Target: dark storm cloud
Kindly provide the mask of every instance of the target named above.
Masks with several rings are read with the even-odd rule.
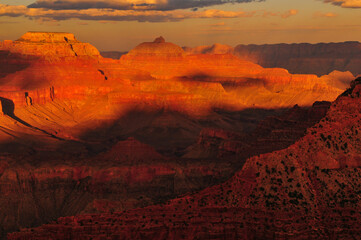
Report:
[[[43,8],[56,10],[77,9],[90,9],[92,8],[103,9],[132,10],[174,10],[179,9],[198,8],[229,3],[261,2],[265,0],[142,0],[77,0],[39,0],[27,7],[32,8]]]

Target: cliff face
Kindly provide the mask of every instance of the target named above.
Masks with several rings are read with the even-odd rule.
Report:
[[[321,120],[326,114],[330,106],[330,102],[317,102],[310,108],[302,108],[297,105],[281,114],[276,116],[267,116],[264,120],[260,121],[254,129],[246,134],[228,130],[220,129],[203,129],[200,134],[197,143],[187,148],[187,153],[182,157],[203,158],[209,158],[214,157],[222,159],[231,158],[234,154],[240,160],[245,159],[253,155],[257,155],[274,151],[286,148],[305,135],[305,130]]]
[[[154,42],[142,43],[125,55],[121,56],[121,62],[129,66],[133,66],[140,69],[145,69],[150,72],[153,77],[161,79],[170,79],[176,77],[229,77],[239,77],[257,73],[262,71],[262,67],[247,61],[243,61],[229,54],[205,55],[200,54],[187,56],[183,49],[176,45],[166,42],[163,38],[160,42],[157,38]]]
[[[361,78],[352,83],[350,88],[334,102],[324,118],[317,124],[309,129],[304,137],[286,149],[248,159],[241,170],[225,183],[204,190],[199,193],[172,200],[164,205],[153,206],[121,213],[86,215],[62,218],[51,224],[8,235],[9,239],[50,238],[54,239],[96,237],[121,237],[127,239],[141,238],[154,239],[184,238],[188,239],[215,238],[237,239],[242,238],[291,238],[295,239],[340,237],[349,239],[360,235],[359,222],[361,208],[360,201],[360,168],[361,164],[360,127],[361,117],[360,100]]]
[[[341,43],[330,43],[308,44],[304,43],[300,44],[288,44],[244,45],[240,44],[233,48],[227,45],[215,44],[211,46],[201,46],[193,48],[184,48],[188,54],[222,54],[226,53],[233,54],[244,60],[246,60],[260,65],[266,68],[284,68],[295,74],[315,74],[319,76],[328,74],[335,70],[344,72],[349,71],[356,76],[361,73],[360,61],[359,57],[361,49],[361,43],[357,42],[345,42]]]
[[[319,76],[327,74],[335,70],[344,71],[349,71],[356,75],[361,73],[359,54],[361,53],[361,43],[357,42],[346,42],[344,43],[331,43],[309,44],[286,44],[264,45],[239,45],[235,47],[233,53],[243,59],[251,61],[267,68],[279,67],[287,69],[292,73],[307,74],[315,74]]]
[[[324,79],[311,75],[293,75],[282,69],[265,69],[255,64],[240,59],[230,54],[207,54],[187,55],[182,48],[174,44],[166,42],[162,37],[153,42],[143,43],[118,60],[105,59],[100,56],[98,51],[91,45],[77,41],[72,34],[62,33],[51,33],[31,32],[26,34],[17,41],[5,41],[0,44],[0,61],[3,62],[0,83],[2,87],[4,98],[9,98],[17,104],[25,102],[25,91],[33,99],[34,103],[42,103],[39,99],[67,98],[66,91],[60,90],[70,85],[78,87],[76,92],[82,92],[84,97],[95,92],[91,88],[107,89],[115,93],[119,91],[126,93],[119,98],[116,93],[107,97],[115,102],[130,102],[147,99],[147,103],[154,101],[154,105],[174,109],[172,110],[194,113],[199,111],[203,114],[213,107],[240,109],[251,106],[266,108],[283,107],[289,107],[297,104],[310,106],[314,101],[321,100],[332,101],[341,91],[342,84],[333,84],[335,76]],[[191,108],[193,100],[199,103],[196,109]],[[56,92],[51,97],[48,89]],[[45,92],[39,95],[36,91]],[[208,87],[212,91],[205,91]],[[107,91],[101,93],[106,95]]]
[[[65,33],[58,33],[36,32],[28,32],[19,39],[15,41],[5,41],[0,44],[0,48],[4,51],[11,50],[11,53],[19,54],[31,57],[41,57],[47,59],[56,59],[76,57],[81,57],[98,58],[100,55],[99,51],[94,47],[87,43],[82,43],[76,40],[73,34]]]

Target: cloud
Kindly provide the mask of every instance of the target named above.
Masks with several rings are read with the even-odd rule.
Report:
[[[295,9],[290,9],[292,10],[289,10],[285,12],[274,12],[264,11],[262,15],[264,17],[276,17],[289,18],[289,17],[297,15],[299,11]]]
[[[194,18],[213,18],[217,19],[236,18],[254,16],[250,13],[241,11],[226,11],[214,9],[209,9],[201,11],[194,11],[178,10],[166,11],[150,10],[146,11],[128,10],[100,9],[67,10],[54,10],[48,9],[28,8],[25,6],[13,6],[0,4],[0,16],[9,16],[13,17],[24,16],[33,19],[41,18],[46,19],[62,20],[73,19],[88,20],[111,21],[124,21],[155,22],[178,21]]]
[[[60,26],[60,25],[59,21],[55,20],[51,18],[47,18],[39,17],[41,18],[36,18],[35,21],[40,25],[55,26]]]
[[[199,19],[206,18],[219,19],[236,18],[255,17],[262,16],[262,11],[253,11],[247,12],[239,10],[237,11],[227,11],[215,9],[206,9],[201,11],[185,10],[171,10],[167,11],[159,10],[126,10],[104,9],[84,9],[78,10],[72,9],[62,10],[58,10],[39,8],[28,8],[27,6],[21,5],[16,6],[0,4],[0,16],[6,16],[15,17],[24,16],[35,20],[39,18],[50,20],[50,19],[58,21],[71,19],[86,20],[109,21],[127,21],[150,22],[168,22],[181,21],[185,19]],[[278,12],[274,13],[270,12],[263,12],[263,17],[273,16],[285,18],[296,15],[299,11],[292,9],[285,12]]]
[[[206,7],[228,3],[236,3],[257,2],[261,2],[265,0],[38,0],[34,3],[29,5],[29,8],[43,8],[56,10],[83,9],[90,9],[94,8],[99,9],[105,9],[128,10],[171,10],[182,9]]]
[[[325,3],[332,3],[334,5],[339,6],[345,8],[361,8],[361,0],[324,0]]]
[[[314,17],[320,17],[333,18],[338,16],[338,14],[331,12],[324,13],[322,12],[316,12],[315,14],[314,12]]]
[[[1,4],[0,5],[0,16],[5,16],[16,17],[24,15],[28,10],[27,7],[22,5],[18,6],[12,6]]]
[[[206,25],[208,30],[211,31],[224,31],[222,32],[227,31],[233,31],[234,29],[230,26],[224,22],[217,22],[219,23],[210,24]]]
[[[281,15],[282,18],[289,18],[289,17],[297,15],[299,11],[295,9],[290,9],[292,10],[289,10],[286,12],[282,14]]]

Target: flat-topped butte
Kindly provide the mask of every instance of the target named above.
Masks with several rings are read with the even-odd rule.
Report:
[[[75,37],[74,34],[62,32],[27,32],[19,39],[17,41],[33,42],[37,42],[56,43],[63,43],[74,42],[78,42]]]

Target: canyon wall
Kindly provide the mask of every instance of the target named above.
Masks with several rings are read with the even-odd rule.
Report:
[[[360,194],[360,168],[361,164],[360,151],[361,117],[360,101],[361,79],[356,79],[348,90],[341,95],[331,106],[325,117],[318,123],[307,130],[307,134],[294,144],[283,150],[250,158],[246,161],[241,170],[225,183],[208,188],[200,192],[172,200],[165,204],[116,213],[92,214],[61,218],[50,224],[7,235],[9,239],[49,238],[53,239],[76,238],[115,238],[132,239],[136,238],[159,239],[193,239],[216,238],[238,239],[243,238],[271,239],[340,238],[350,239],[360,234],[359,224],[361,211]]]
[[[188,54],[218,54],[231,53],[240,58],[260,65],[266,68],[284,68],[295,74],[315,74],[319,76],[326,75],[335,70],[344,72],[349,71],[356,76],[361,73],[361,61],[359,57],[361,50],[361,43],[357,42],[345,42],[341,43],[326,43],[310,44],[306,43],[294,44],[273,44],[257,45],[253,44],[247,45],[240,44],[233,48],[227,45],[215,44],[211,46],[201,46],[193,48],[184,48]]]

